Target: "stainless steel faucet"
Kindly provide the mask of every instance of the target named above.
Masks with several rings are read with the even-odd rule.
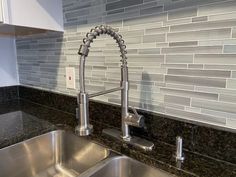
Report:
[[[129,101],[128,97],[129,91],[128,71],[127,62],[127,56],[126,45],[125,45],[121,35],[117,33],[117,31],[109,26],[100,25],[91,30],[86,36],[83,40],[83,44],[81,45],[78,53],[81,57],[80,58],[80,68],[79,72],[80,90],[77,101],[79,106],[79,112],[77,108],[76,115],[77,113],[77,119],[79,120],[79,124],[76,128],[76,134],[83,136],[89,135],[92,131],[93,127],[89,122],[89,98],[121,90],[121,99],[122,125],[121,130],[122,128],[122,133],[121,137],[123,141],[131,142],[131,139],[129,126],[143,127],[144,121],[144,117],[138,114],[136,110],[133,107],[133,113],[129,113],[128,109],[129,107],[128,103]],[[85,88],[85,62],[87,55],[88,57],[90,45],[96,37],[100,36],[102,34],[106,34],[112,37],[117,43],[120,50],[121,55],[121,78],[120,87],[115,88],[103,91],[97,93],[91,94],[86,93]]]

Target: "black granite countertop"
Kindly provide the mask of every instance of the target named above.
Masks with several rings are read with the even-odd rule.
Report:
[[[54,109],[41,106],[37,104],[21,100],[14,100],[0,103],[0,149],[5,147],[39,135],[58,129],[66,127],[72,127],[76,122],[73,120],[74,116],[67,113],[64,113]]]
[[[181,167],[173,160],[173,154],[175,147],[171,145],[156,141],[155,144],[155,150],[151,152],[147,153],[142,152],[134,148],[131,148],[124,144],[108,137],[104,137],[101,133],[101,129],[110,127],[95,121],[93,121],[94,128],[94,133],[90,138],[116,151],[129,156],[147,164],[160,168],[175,174],[181,177],[236,177],[236,165],[198,154],[186,151],[185,152],[185,160]],[[0,117],[1,121],[0,128],[0,148],[2,148],[47,132],[57,129],[68,129],[73,130],[76,125],[75,115],[51,108],[30,102],[21,100],[16,100],[5,102],[0,104]]]

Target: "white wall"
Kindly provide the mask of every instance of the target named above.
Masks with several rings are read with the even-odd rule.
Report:
[[[18,80],[17,63],[16,52],[15,41],[14,37],[0,37],[0,87],[6,86],[17,85],[18,85],[19,81]]]

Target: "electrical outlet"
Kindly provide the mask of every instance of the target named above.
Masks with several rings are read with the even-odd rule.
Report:
[[[66,67],[66,88],[71,89],[75,89],[75,68],[73,67]]]

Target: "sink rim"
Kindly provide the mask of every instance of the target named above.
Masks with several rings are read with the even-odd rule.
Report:
[[[32,140],[37,139],[41,137],[45,136],[49,134],[54,134],[58,132],[59,133],[61,132],[68,133],[83,139],[86,139],[86,137],[77,136],[74,132],[69,130],[57,129],[58,130],[53,130],[39,135],[35,136],[32,137],[16,143],[10,145],[2,148],[0,148],[0,151],[16,146],[19,144],[26,142],[28,142]],[[89,142],[90,140],[90,142],[102,147],[102,148],[106,149],[106,150],[108,154],[107,158],[109,155],[110,157],[110,155],[113,150],[98,142],[91,139],[87,139]]]

